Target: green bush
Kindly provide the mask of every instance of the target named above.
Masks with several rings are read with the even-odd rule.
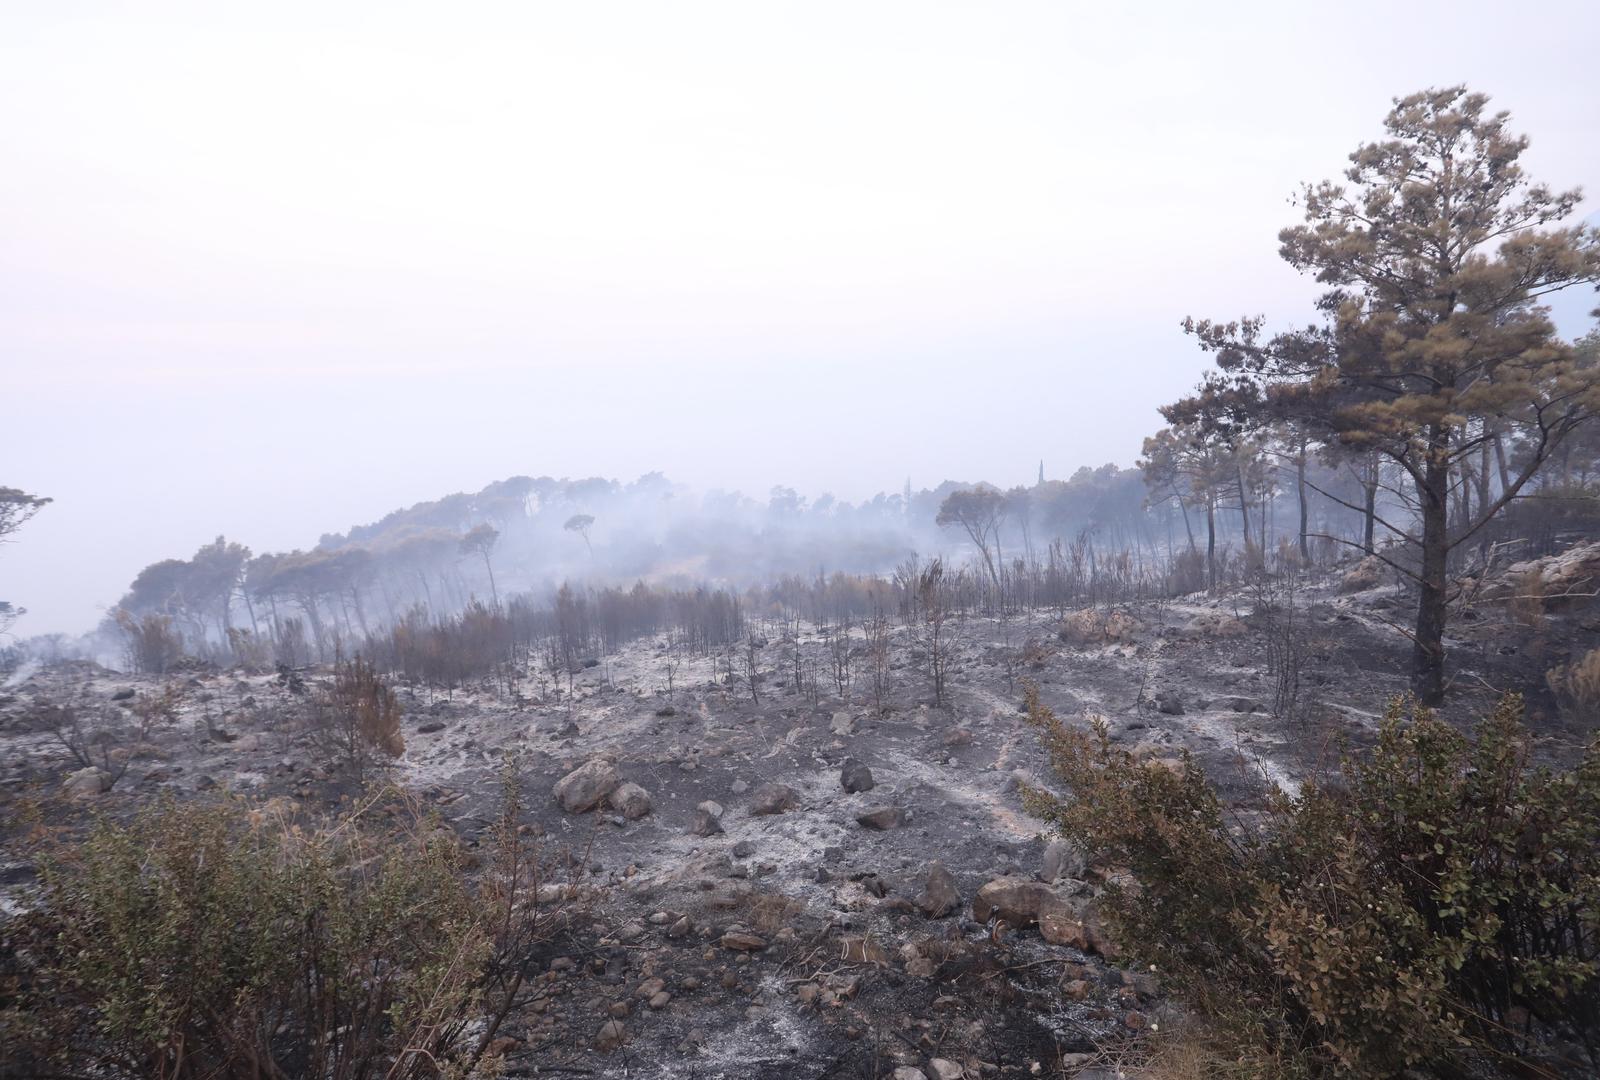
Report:
[[[1123,949],[1155,965],[1196,1004],[1239,1031],[1276,1076],[1290,1071],[1390,1077],[1410,1066],[1459,1066],[1468,1059],[1536,1057],[1556,1042],[1600,1065],[1600,742],[1569,772],[1531,768],[1520,698],[1506,697],[1469,740],[1428,712],[1399,699],[1391,703],[1371,751],[1345,755],[1335,778],[1306,785],[1296,798],[1275,792],[1265,810],[1230,813],[1191,760],[1176,767],[1139,760],[1113,745],[1102,722],[1089,731],[1062,724],[1030,690],[1028,705],[1066,794],[1028,791],[1029,808],[1084,845],[1099,864],[1128,869],[1136,885],[1108,888],[1104,912]]]
[[[454,838],[417,829],[374,828],[358,815],[314,832],[236,804],[202,806],[167,803],[144,813],[127,826],[101,823],[77,852],[59,854],[46,873],[44,902],[36,911],[0,927],[0,942],[17,979],[0,1028],[15,1066],[55,1063],[71,1074],[119,1077],[429,1077],[465,1074],[482,1055],[486,1038],[464,1038],[468,1023],[479,1015],[497,927],[521,900],[508,897],[503,914],[468,890]]]

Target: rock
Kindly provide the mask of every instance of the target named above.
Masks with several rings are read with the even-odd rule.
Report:
[[[961,1080],[966,1075],[963,1067],[956,1063],[947,1059],[939,1058],[934,1058],[929,1061],[929,1066],[937,1080]]]
[[[619,1019],[609,1019],[601,1027],[595,1041],[596,1048],[603,1052],[609,1052],[621,1046],[626,1037],[626,1028]]]
[[[674,939],[681,939],[688,936],[693,931],[693,924],[689,916],[682,916],[667,930],[668,937]]]
[[[671,1002],[671,993],[664,991],[655,994],[650,997],[647,1002],[648,1007],[653,1010],[658,1010],[663,1008]]]
[[[901,1066],[896,1068],[892,1074],[893,1080],[929,1080],[924,1072],[917,1068],[909,1066]]]
[[[1082,878],[1085,868],[1085,858],[1081,850],[1072,842],[1062,839],[1055,839],[1048,844],[1042,858],[1041,879],[1047,883],[1053,883],[1064,878]]]
[[[850,714],[842,711],[832,713],[830,728],[832,734],[840,736],[852,734],[854,730],[854,720]]]
[[[1185,708],[1181,699],[1176,694],[1166,693],[1157,696],[1156,701],[1158,711],[1163,714],[1177,716],[1185,714]]]
[[[1074,948],[1083,951],[1090,951],[1088,935],[1083,924],[1068,912],[1050,906],[1038,915],[1040,937],[1049,944]]]
[[[695,836],[708,837],[722,833],[724,830],[719,817],[702,809],[697,811],[689,831]]]
[[[735,794],[743,794],[750,790],[750,785],[744,779],[740,778],[733,781],[731,785],[731,791]]]
[[[430,734],[439,732],[444,730],[446,726],[444,722],[436,720],[430,720],[419,725],[416,729],[418,733],[425,734]]]
[[[136,696],[135,690],[131,688],[124,688],[119,690],[111,696],[111,700],[115,702],[120,702],[132,699]]]
[[[845,963],[856,964],[872,964],[881,965],[887,962],[888,954],[878,942],[864,936],[850,935],[839,938],[839,959]]]
[[[906,962],[906,973],[912,977],[921,978],[932,978],[938,970],[938,963],[931,958],[918,956]]]
[[[553,792],[556,800],[563,810],[569,813],[581,813],[595,808],[622,782],[614,764],[602,758],[595,758],[570,773],[556,784]]]
[[[848,758],[843,764],[840,774],[840,783],[846,793],[855,793],[868,791],[875,787],[875,780],[869,767],[853,758]]]
[[[63,790],[73,800],[87,800],[97,798],[111,788],[112,778],[99,768],[91,766],[71,772],[63,783]]]
[[[696,806],[697,811],[707,813],[714,817],[720,818],[724,813],[724,809],[721,804],[711,800],[704,800]]]
[[[857,823],[872,830],[886,831],[903,825],[906,820],[905,811],[899,807],[885,806],[871,809],[856,816]]]
[[[650,813],[652,807],[650,795],[645,789],[634,783],[625,781],[616,786],[606,798],[610,806],[619,812],[628,820],[636,820]]]
[[[799,802],[799,795],[793,788],[777,783],[767,783],[756,789],[751,798],[750,813],[757,816],[781,814],[796,807]]]
[[[766,940],[755,934],[743,931],[730,930],[721,937],[720,942],[724,948],[736,951],[745,952],[764,950],[767,946]]]
[[[655,714],[657,717],[668,718],[678,715],[675,707],[668,705],[656,710]]]
[[[929,865],[922,889],[916,901],[917,906],[927,918],[941,918],[953,912],[960,905],[960,898],[953,875],[939,862],[935,861]]]
[[[1047,884],[1014,876],[1006,876],[989,881],[979,891],[972,904],[974,921],[985,923],[998,916],[1011,926],[1018,928],[1038,922],[1042,912],[1060,913],[1070,917],[1072,909],[1068,902]]]

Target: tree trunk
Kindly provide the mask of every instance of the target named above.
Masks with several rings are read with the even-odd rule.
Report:
[[[1413,668],[1415,692],[1424,705],[1438,705],[1443,699],[1444,665],[1443,638],[1447,615],[1448,510],[1450,475],[1448,456],[1448,432],[1435,428],[1431,434],[1430,450],[1418,492],[1422,521],[1421,582],[1414,643]]]
[[[1249,510],[1246,485],[1242,466],[1236,470],[1239,499],[1239,506],[1241,514],[1243,543],[1247,560],[1253,544],[1251,534]]]
[[[1207,550],[1208,588],[1214,590],[1216,586],[1216,562],[1215,558],[1216,540],[1215,505],[1213,500],[1208,499],[1206,506],[1207,513],[1206,517],[1208,541]]]
[[[1375,455],[1368,467],[1367,474],[1363,481],[1364,506],[1363,511],[1363,550],[1368,555],[1375,554],[1375,515],[1376,499],[1380,476],[1380,464]]]
[[[1298,539],[1300,556],[1305,564],[1309,565],[1310,559],[1308,536],[1308,504],[1306,480],[1306,446],[1302,442],[1297,460],[1297,489],[1299,520],[1299,534]]]

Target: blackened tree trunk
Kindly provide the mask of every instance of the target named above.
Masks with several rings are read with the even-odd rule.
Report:
[[[1442,701],[1444,686],[1444,660],[1443,637],[1447,615],[1447,563],[1449,551],[1448,510],[1450,471],[1448,453],[1449,430],[1436,425],[1431,432],[1429,454],[1417,486],[1422,520],[1420,593],[1414,643],[1413,672],[1415,691],[1423,704],[1436,705]]]

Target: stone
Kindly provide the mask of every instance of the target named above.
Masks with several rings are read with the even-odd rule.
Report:
[[[792,788],[786,785],[775,783],[767,783],[756,789],[751,797],[750,814],[758,816],[781,814],[796,807],[799,803],[798,793]]]
[[[850,713],[839,711],[832,714],[830,725],[831,733],[837,736],[853,734],[854,730],[854,721]]]
[[[965,1075],[965,1069],[955,1062],[941,1058],[932,1058],[929,1063],[929,1067],[937,1080],[961,1080]]]
[[[922,888],[916,901],[917,908],[928,918],[941,918],[953,912],[961,902],[954,877],[940,862],[936,861],[929,865]]]
[[[648,1007],[653,1010],[658,1010],[667,1006],[671,1000],[671,994],[665,991],[661,991],[651,996],[647,1002]]]
[[[595,1039],[595,1047],[602,1052],[609,1052],[621,1046],[626,1037],[626,1029],[621,1020],[613,1018],[606,1021],[601,1027]]]
[[[614,764],[602,758],[595,758],[567,775],[556,784],[553,792],[556,800],[563,810],[569,813],[581,813],[595,808],[613,792],[622,782]]]
[[[416,729],[418,733],[425,734],[430,734],[442,731],[447,727],[444,722],[436,720],[430,720],[419,725]]]
[[[724,808],[721,804],[711,800],[704,800],[696,806],[697,811],[704,812],[714,817],[720,818],[724,813]]]
[[[753,841],[746,839],[736,842],[732,850],[733,857],[742,859],[747,858],[755,854],[756,850],[756,846]]]
[[[767,946],[767,941],[758,935],[744,931],[730,930],[721,937],[720,942],[724,948],[736,951],[745,952],[764,950]]]
[[[68,796],[75,800],[85,800],[94,799],[110,789],[113,780],[109,775],[97,767],[89,766],[70,773],[63,783],[63,789]]]
[[[1039,913],[1038,920],[1040,937],[1049,944],[1075,948],[1081,951],[1089,951],[1089,940],[1083,923],[1066,911],[1048,909]]]
[[[903,825],[906,820],[905,811],[899,807],[885,806],[871,809],[859,814],[856,819],[859,824],[867,828],[880,831],[886,831]]]
[[[997,916],[1015,929],[1039,922],[1041,912],[1070,914],[1072,910],[1066,899],[1045,883],[1014,876],[1005,876],[987,882],[975,896],[972,907],[974,920],[984,924]]]
[[[1156,699],[1157,708],[1160,713],[1167,715],[1181,716],[1185,714],[1185,708],[1181,698],[1174,694],[1159,694]]]
[[[689,936],[693,929],[693,924],[689,916],[682,916],[667,930],[668,938],[679,939]]]
[[[626,820],[636,820],[650,813],[652,808],[651,798],[648,792],[636,783],[626,781],[617,785],[606,798],[611,807],[621,813]]]
[[[921,1070],[917,1068],[909,1066],[901,1066],[896,1068],[892,1074],[893,1080],[928,1080],[926,1074]]]
[[[843,763],[840,774],[840,783],[846,793],[855,793],[868,791],[875,787],[875,780],[869,767],[853,758],[849,758]]]
[[[1042,860],[1041,879],[1047,883],[1053,883],[1064,878],[1082,878],[1085,870],[1085,858],[1081,850],[1072,842],[1062,839],[1054,839],[1047,845]]]
[[[703,810],[697,810],[689,831],[694,835],[702,837],[709,837],[725,832],[719,817]]]

